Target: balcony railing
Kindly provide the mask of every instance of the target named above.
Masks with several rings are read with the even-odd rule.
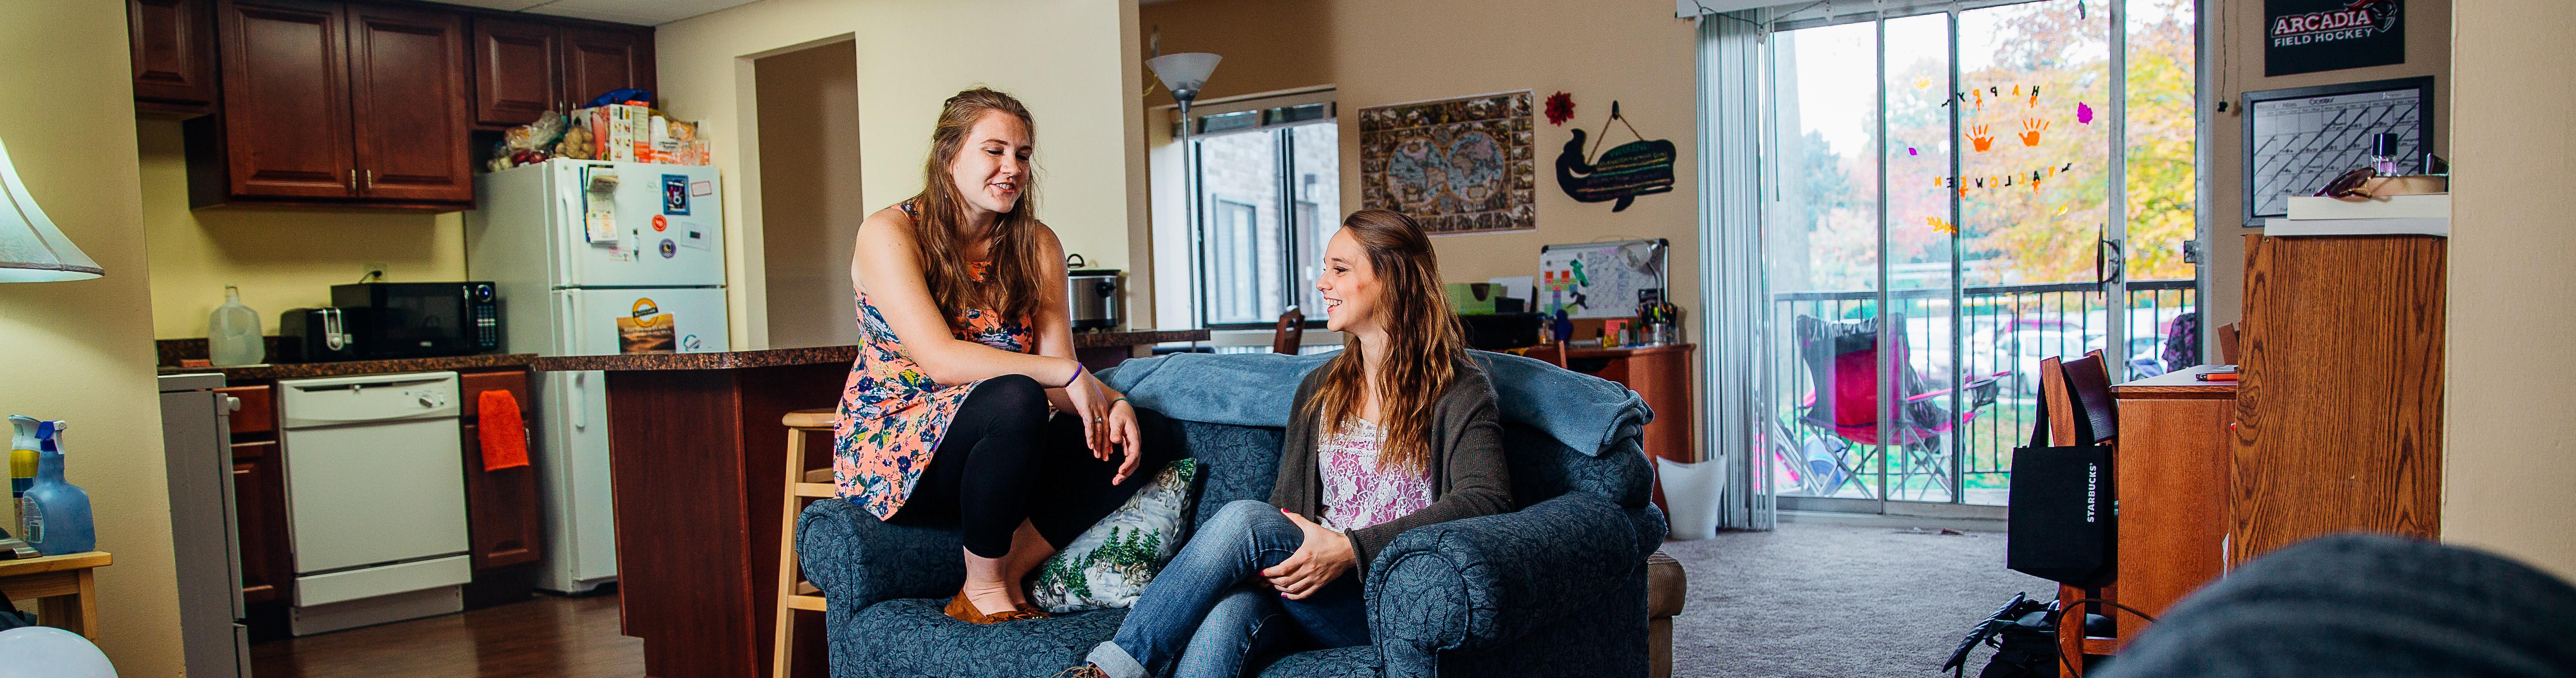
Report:
[[[2101,287],[2088,283],[2009,285],[1963,288],[1955,299],[1947,288],[1894,290],[1884,293],[1894,315],[1903,318],[1904,359],[1927,385],[1918,389],[1959,421],[1947,430],[1907,444],[1881,446],[1852,439],[1875,440],[1883,436],[1810,425],[1803,417],[1819,391],[1789,332],[1800,315],[1831,321],[1874,317],[1882,294],[1874,290],[1775,293],[1773,393],[1779,425],[1771,432],[1775,485],[1786,495],[2002,505],[2009,487],[2010,450],[2026,438],[2033,423],[2039,361],[2052,356],[2075,357],[2099,348],[2115,363],[2115,376],[2138,379],[2183,366],[2166,364],[2161,355],[2176,316],[2195,310],[2195,286],[2187,280],[2130,281],[2121,337],[2108,337],[2111,314]],[[1950,390],[1952,384],[1971,384],[1991,377],[1993,401],[1981,404],[1976,392]]]

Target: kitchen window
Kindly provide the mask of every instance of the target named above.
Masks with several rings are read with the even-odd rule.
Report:
[[[1163,275],[1157,277],[1158,322],[1169,326],[1184,316],[1194,325],[1220,328],[1269,328],[1286,308],[1302,307],[1313,320],[1320,320],[1320,299],[1313,290],[1325,242],[1338,226],[1340,185],[1338,132],[1330,90],[1271,97],[1206,102],[1192,107],[1187,149],[1170,142],[1155,156],[1168,168],[1188,152],[1186,171],[1158,172],[1160,194],[1192,197],[1187,206],[1176,201],[1158,205],[1155,229],[1156,257]],[[1177,123],[1162,131],[1178,139]]]

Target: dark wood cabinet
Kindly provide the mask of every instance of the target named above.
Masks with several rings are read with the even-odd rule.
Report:
[[[472,565],[476,571],[537,562],[542,556],[542,528],[536,471],[531,465],[486,471],[480,441],[482,423],[477,407],[484,391],[509,391],[525,412],[534,407],[528,391],[528,373],[521,371],[467,373],[460,375],[461,401],[465,408],[462,424],[463,461]]]
[[[219,94],[217,72],[212,0],[128,0],[131,67],[139,111],[186,118],[212,113]]]
[[[357,171],[349,138],[349,102],[347,94],[344,5],[306,0],[218,0],[218,38],[224,43],[222,77],[226,85],[220,126],[227,196],[257,198],[355,198]]]
[[[570,106],[581,107],[600,95],[622,88],[654,90],[656,77],[651,29],[623,30],[568,27],[562,31],[561,50],[563,90],[562,97]]]
[[[467,47],[463,17],[453,13],[373,5],[348,6],[350,125],[354,159],[359,172],[356,186],[359,197],[397,201],[470,202],[473,197],[465,70]]]
[[[217,114],[186,124],[191,205],[314,205],[450,211],[472,207],[477,129],[500,130],[532,121],[546,110],[566,110],[604,91],[653,86],[652,29],[423,3],[328,0],[128,0],[138,111],[186,116],[190,110]]]
[[[472,24],[473,104],[475,126],[500,129],[532,122],[544,111],[567,111],[559,62],[560,28],[548,24],[507,19],[475,17]]]
[[[276,408],[271,384],[251,384],[220,388],[217,392],[237,399],[240,404],[229,416],[239,554],[245,603],[258,603],[287,600],[292,587],[292,556],[287,521],[282,455],[277,437]]]

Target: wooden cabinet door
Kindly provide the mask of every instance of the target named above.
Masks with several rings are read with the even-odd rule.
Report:
[[[467,202],[472,200],[472,170],[467,127],[466,40],[463,17],[455,13],[373,5],[350,5],[348,20],[350,107],[360,197],[390,200]]]
[[[192,113],[210,112],[218,93],[210,0],[128,0],[130,47],[136,100],[169,104]]]
[[[279,447],[275,441],[235,443],[233,475],[236,493],[236,511],[244,602],[255,603],[287,599],[292,586],[291,555]]]
[[[305,0],[217,0],[217,32],[224,45],[221,72],[225,88],[220,109],[223,118],[229,195],[246,197],[343,198],[355,196],[356,174],[350,139],[343,4]]]
[[[533,122],[545,111],[569,112],[562,109],[561,69],[557,66],[559,29],[545,24],[477,16],[472,22],[473,122],[479,126],[506,128]]]
[[[628,31],[567,27],[562,30],[563,99],[571,106],[580,107],[599,95],[621,88],[655,89],[655,77],[651,29]]]
[[[482,425],[478,404],[484,391],[510,391],[525,413],[534,412],[534,403],[529,397],[527,372],[518,371],[468,373],[460,376],[460,390],[467,417],[462,424],[463,459],[472,567],[476,570],[535,562],[541,558],[543,531],[538,481],[533,465],[485,471],[480,435]],[[533,436],[529,436],[531,459],[535,457]]]

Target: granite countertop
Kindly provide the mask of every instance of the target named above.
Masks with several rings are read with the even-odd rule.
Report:
[[[531,362],[531,368],[538,371],[587,371],[708,370],[741,369],[823,363],[851,363],[857,359],[857,346],[836,346],[697,353],[665,353],[538,357]],[[1082,332],[1074,333],[1076,349],[1110,348],[1183,341],[1206,341],[1210,335],[1206,329]]]
[[[526,367],[539,358],[534,354],[485,354],[404,359],[262,364],[233,367],[159,367],[158,374],[222,373],[228,383],[298,378],[454,370],[477,368]]]

